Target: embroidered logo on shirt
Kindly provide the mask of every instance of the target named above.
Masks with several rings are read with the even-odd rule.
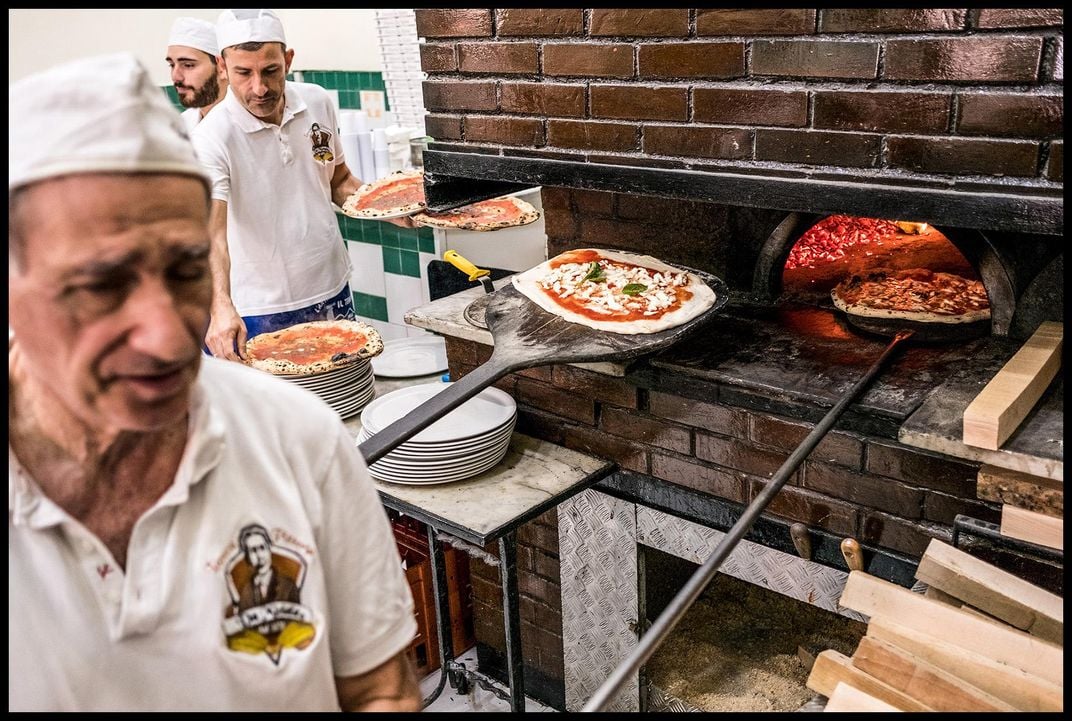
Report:
[[[224,575],[231,601],[224,614],[223,629],[231,651],[253,654],[265,653],[277,666],[284,649],[304,650],[311,644],[316,634],[312,611],[301,603],[301,590],[305,577],[306,563],[300,554],[272,540],[272,536],[266,528],[258,524],[250,524],[241,529],[237,538],[237,549],[225,566]]]
[[[312,155],[315,160],[323,165],[326,165],[334,160],[334,156],[329,144],[332,133],[321,128],[318,123],[313,122],[310,131],[306,134],[310,137],[312,145]]]

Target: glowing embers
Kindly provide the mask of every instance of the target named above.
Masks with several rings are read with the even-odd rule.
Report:
[[[874,243],[880,245],[900,232],[899,224],[886,220],[840,215],[832,215],[817,223],[801,236],[790,252],[785,265],[786,270],[802,267],[813,268],[818,264],[835,261],[844,257],[851,246]],[[921,224],[904,224],[917,226]]]

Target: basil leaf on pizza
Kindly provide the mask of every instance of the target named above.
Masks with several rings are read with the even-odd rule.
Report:
[[[257,335],[246,342],[247,363],[253,367],[278,375],[309,375],[326,372],[347,366],[357,361],[370,359],[383,351],[383,341],[375,328],[363,322],[345,319],[305,322],[276,331]]]
[[[545,310],[569,321],[600,330],[624,334],[655,333],[682,325],[712,307],[716,300],[714,291],[696,275],[665,263],[653,257],[622,251],[589,248],[567,251],[511,278],[516,289]]]
[[[342,208],[343,213],[351,217],[365,219],[379,219],[401,217],[419,212],[426,206],[422,169],[421,170],[397,171],[378,180],[364,184],[352,195],[344,201]]]
[[[421,226],[477,231],[490,231],[508,227],[515,227],[529,224],[539,219],[540,213],[528,202],[513,196],[505,196],[469,204],[448,211],[437,213],[422,211],[413,216],[414,222]]]
[[[932,271],[924,268],[898,270],[876,269],[866,273],[853,275],[840,282],[830,293],[835,306],[848,314],[866,317],[937,323],[969,323],[990,319],[990,304],[983,284],[978,280],[973,280],[949,273]]]

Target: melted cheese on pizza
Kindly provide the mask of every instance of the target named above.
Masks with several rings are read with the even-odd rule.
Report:
[[[548,273],[538,281],[540,286],[562,305],[594,317],[631,319],[657,317],[678,307],[682,301],[692,296],[686,287],[690,281],[686,272],[664,272],[618,261],[585,258],[579,262],[563,262],[553,265]],[[631,285],[632,295],[622,292]],[[593,263],[598,264],[598,271],[594,272]]]
[[[959,315],[989,310],[989,301],[982,281],[968,279],[949,273],[931,271],[927,269],[910,269],[890,273],[878,271],[862,276],[854,276],[837,285],[832,292],[845,303],[883,310],[930,313],[941,315]]]

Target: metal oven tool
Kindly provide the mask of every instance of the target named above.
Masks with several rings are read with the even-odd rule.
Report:
[[[702,279],[715,293],[715,301],[711,308],[684,324],[658,333],[629,335],[600,331],[564,319],[541,308],[509,284],[487,296],[486,322],[493,339],[493,351],[489,360],[361,444],[359,448],[367,463],[371,464],[504,376],[516,371],[543,365],[629,360],[665,349],[692,332],[719,312],[729,299],[729,289],[721,279],[702,271],[682,268]]]

